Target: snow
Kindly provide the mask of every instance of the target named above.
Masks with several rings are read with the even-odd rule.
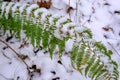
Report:
[[[46,11],[45,13],[41,15],[42,21],[45,21],[46,20],[46,16],[52,14],[50,12]]]
[[[63,2],[71,7],[76,8],[76,6],[77,0],[62,0]]]
[[[16,8],[22,5],[20,3],[16,3],[12,8],[12,10],[13,13],[18,9]]]
[[[23,14],[24,9],[28,6],[30,6],[28,4],[24,3],[19,9],[21,14],[22,12]]]
[[[73,46],[74,40],[70,39],[66,42],[66,43],[65,47],[66,45],[65,51],[69,52],[70,51],[72,50]],[[68,48],[68,46],[69,46],[69,47]]]
[[[53,7],[57,8],[58,9],[62,9],[66,8],[65,2],[64,4],[62,0],[52,0]],[[58,6],[58,4],[59,4],[59,5]]]
[[[63,22],[67,21],[68,18],[66,17],[62,17],[64,18],[60,18],[56,23],[56,26],[59,27],[61,27],[61,23],[65,23]]]
[[[54,32],[54,36],[59,39],[63,38],[62,37],[59,32],[59,29],[56,29]]]
[[[61,30],[62,30],[64,34],[68,34],[66,33],[72,29],[70,29],[68,28],[73,27],[76,25],[72,22],[71,23],[67,23],[64,25],[63,26]],[[72,35],[72,34],[71,33],[71,35]]]
[[[93,36],[93,38],[98,41],[102,41],[108,49],[112,50],[114,54],[112,55],[112,59],[116,61],[118,63],[119,67],[119,73],[120,71],[120,61],[119,63],[120,57],[120,14],[115,14],[114,11],[120,11],[120,4],[119,6],[120,0],[115,0],[117,1],[111,0],[64,0],[52,0],[53,5],[52,6],[49,10],[42,8],[38,9],[34,12],[36,19],[41,11],[45,13],[47,13],[42,15],[43,18],[50,13],[56,15],[51,16],[50,19],[51,25],[55,23],[52,23],[53,19],[57,17],[58,19],[61,15],[63,16],[64,15],[65,17],[58,20],[58,21],[55,25],[58,27],[62,27],[63,32],[65,32],[69,31],[71,35],[72,35],[74,31],[79,32],[80,32],[86,29],[87,28],[80,27],[83,26],[87,27],[92,30]],[[25,60],[29,66],[32,66],[34,63],[37,67],[37,68],[41,69],[41,74],[35,73],[34,74],[33,80],[51,80],[54,78],[58,77],[61,78],[57,80],[91,80],[91,79],[83,77],[80,73],[72,68],[70,60],[69,55],[63,55],[62,58],[62,64],[59,64],[58,61],[58,55],[56,54],[54,55],[52,61],[50,58],[48,53],[44,54],[44,51],[37,51],[39,52],[35,54],[33,50],[35,50],[34,49],[31,44],[29,44],[23,48],[19,49],[19,47],[22,42],[18,42],[18,40],[14,38],[14,39],[10,40],[15,43],[6,42],[11,46],[15,49],[15,50],[21,54],[26,55],[28,55],[29,58]],[[6,78],[11,79],[17,80],[17,79],[19,75],[19,80],[27,80],[28,77],[26,67],[14,54],[11,50],[7,48],[8,49],[3,50],[4,45],[0,43],[0,69],[0,79],[3,80],[7,80],[2,76],[3,74]],[[62,26],[61,23],[65,22],[68,18],[69,16],[66,12],[66,10],[69,5],[75,9],[71,11],[70,15],[72,20],[79,20],[74,22],[79,22],[78,26],[74,28],[76,29],[71,31],[67,29],[72,23],[71,24],[67,24]],[[70,39],[66,42],[66,50],[64,51],[68,52],[71,51],[73,45],[73,41],[75,41]],[[27,8],[27,14],[29,15],[32,10],[39,7],[37,6],[39,5],[33,4],[31,7]],[[61,35],[57,32],[59,32],[57,29],[54,35],[56,36],[56,37],[61,39]],[[12,10],[14,13],[17,7],[17,6],[21,6],[18,2],[18,4],[16,3]],[[20,12],[22,13],[24,8],[28,5],[23,4],[22,7],[20,7]],[[111,27],[113,30],[106,31],[102,28],[105,27]],[[2,11],[5,9],[6,1],[3,6],[2,4]],[[1,39],[5,40],[6,36],[2,36]],[[108,61],[104,59],[106,58],[102,58],[100,59],[106,61],[107,64],[108,62]],[[6,7],[7,11],[9,11],[9,7]],[[51,71],[55,71],[55,74],[51,73]],[[79,40],[77,40],[79,43],[80,39],[81,38],[76,38]],[[3,54],[4,54],[10,58],[5,57]],[[103,4],[107,3],[110,5],[105,5]],[[78,8],[76,5],[76,3],[78,3]],[[29,0],[28,2],[32,2],[33,1]],[[76,11],[76,7],[77,8],[78,11],[76,12]],[[109,38],[105,38],[106,35]],[[22,2],[22,0],[21,0],[21,4]],[[77,17],[76,14],[77,13]]]
[[[49,21],[51,25],[54,25],[54,23],[53,21],[55,18],[60,18],[62,16],[61,14],[59,15],[59,14],[52,15],[51,17],[49,18]],[[60,15],[61,15],[61,16]]]
[[[32,4],[31,6],[27,8],[27,15],[29,15],[33,9],[38,8],[40,7],[36,4]]]
[[[12,17],[16,16],[15,15],[15,13],[19,6],[20,8],[21,4],[20,3],[16,3],[12,8],[12,14],[13,12]]]
[[[3,2],[3,5],[1,7],[2,12],[1,15],[2,16],[5,10],[5,6],[9,3],[5,2]]]
[[[14,3],[12,2],[10,2],[6,8],[6,14],[7,16],[11,7]]]
[[[83,27],[76,27],[73,29],[77,32],[81,32],[87,29]]]
[[[43,12],[47,12],[47,9],[43,8],[41,8],[36,10],[35,10],[34,14],[36,18],[40,15],[38,14],[42,12],[43,14]]]

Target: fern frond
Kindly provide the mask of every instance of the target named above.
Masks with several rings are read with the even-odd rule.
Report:
[[[101,42],[95,42],[95,46],[103,53],[110,58],[111,58],[111,54],[109,54],[109,53],[105,47]]]
[[[88,64],[86,68],[85,69],[85,76],[87,76],[88,72],[93,64],[95,60],[94,56],[92,56],[88,62]]]
[[[37,5],[35,4],[31,5],[13,4],[10,9],[8,15],[7,15],[5,11],[7,6],[8,6],[8,8],[10,3],[3,2],[2,6],[0,6],[0,28],[1,26],[4,30],[4,32],[5,34],[7,30],[11,30],[13,36],[17,36],[20,40],[21,38],[21,30],[23,30],[25,34],[27,39],[30,40],[32,45],[39,48],[40,48],[41,45],[45,51],[48,50],[50,54],[51,59],[57,45],[59,49],[59,56],[61,57],[63,53],[64,53],[66,49],[65,45],[69,38],[70,39],[74,40],[74,41],[72,48],[72,49],[70,52],[71,63],[74,69],[78,70],[81,74],[94,80],[118,80],[119,74],[118,70],[118,66],[116,62],[112,60],[111,56],[112,54],[112,52],[105,47],[101,42],[96,42],[93,38],[92,40],[92,35],[91,30],[85,27],[81,26],[79,30],[75,30],[79,28],[74,24],[72,22],[70,19],[63,16],[54,16],[54,14],[50,13],[45,9],[41,8],[39,9]]]
[[[42,43],[45,50],[46,50],[49,44],[49,33],[51,32],[47,31],[44,31],[42,34]]]
[[[90,30],[88,29],[86,30],[84,30],[83,33],[87,33],[88,37],[91,38],[92,38],[92,34]]]
[[[39,25],[38,27],[37,25],[36,34],[36,44],[39,49],[40,47],[41,43],[40,45],[42,33],[41,25]]]
[[[53,37],[51,37],[49,45],[50,56],[52,60],[53,53],[56,47],[57,43],[58,43],[57,38]]]

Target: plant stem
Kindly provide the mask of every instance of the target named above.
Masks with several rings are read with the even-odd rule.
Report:
[[[18,54],[20,53],[17,53],[14,49],[1,39],[0,38],[0,42],[2,42],[4,44],[15,53],[15,56],[16,54],[18,58],[26,65],[28,72],[30,72],[29,67],[25,61],[23,60],[21,55]]]

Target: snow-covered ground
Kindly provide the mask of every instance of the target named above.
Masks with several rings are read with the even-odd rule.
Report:
[[[50,9],[48,10],[52,13],[63,15],[70,18],[79,26],[85,26],[91,29],[91,30],[93,34],[93,38],[98,41],[102,41],[107,48],[112,50],[113,52],[112,58],[118,63],[119,67],[119,73],[120,71],[120,61],[119,63],[120,57],[120,4],[119,6],[120,0],[52,0],[52,5]],[[24,43],[24,40],[20,41],[19,41],[15,38],[11,38],[7,43],[15,50],[19,53],[26,57],[25,60],[28,65],[31,66],[31,67],[36,65],[36,68],[41,71],[35,72],[33,74],[33,80],[91,80],[82,76],[79,72],[73,69],[71,65],[69,55],[65,54],[62,56],[62,60],[60,61],[57,54],[54,54],[53,59],[51,60],[48,53],[43,53],[45,52],[41,50],[37,51],[37,49],[34,49],[31,44],[30,45],[28,40],[28,42],[25,46],[20,48],[20,45]],[[27,72],[26,67],[20,59],[8,48],[6,48],[6,46],[4,44],[0,43],[0,80],[25,80],[29,79]],[[69,6],[73,7],[73,8],[68,15],[68,13],[66,13],[66,10],[70,7]],[[7,35],[7,33],[5,36],[1,36],[0,39],[5,40]],[[22,3],[24,2],[21,0],[21,4]],[[1,34],[2,34],[2,30],[0,33]]]

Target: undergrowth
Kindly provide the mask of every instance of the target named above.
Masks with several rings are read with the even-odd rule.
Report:
[[[92,40],[92,34],[90,30],[86,27],[80,26],[82,27],[77,27],[70,19],[65,17],[66,16],[55,15],[49,12],[45,9],[44,8],[40,8],[35,4],[31,5],[25,4],[23,5],[19,3],[15,3],[9,2],[11,3],[5,2],[3,2],[0,7],[0,29],[4,29],[4,35],[8,29],[9,31],[10,29],[12,36],[16,36],[20,41],[22,39],[21,34],[22,31],[24,31],[25,36],[26,34],[26,39],[30,41],[32,45],[38,48],[43,47],[44,51],[49,51],[51,59],[52,59],[52,57],[56,48],[58,47],[59,49],[58,54],[59,52],[60,59],[63,53],[66,52],[70,53],[71,63],[74,69],[78,70],[83,76],[89,77],[93,80],[118,80],[119,74],[118,70],[118,66],[116,62],[111,59],[112,52],[111,50],[107,50],[105,46],[100,42],[96,42],[93,38]],[[69,41],[70,39],[73,43],[72,49],[68,51],[67,52],[66,47],[70,47],[65,45],[67,41]]]

